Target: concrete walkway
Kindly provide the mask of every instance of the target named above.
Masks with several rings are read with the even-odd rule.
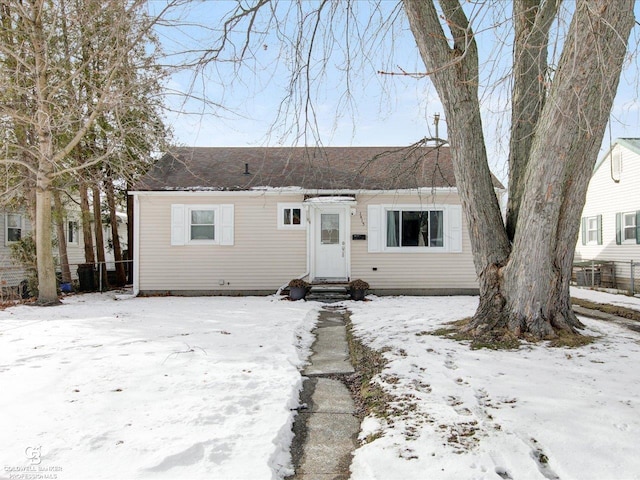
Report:
[[[294,426],[294,439],[291,450],[296,474],[291,478],[297,480],[347,480],[350,475],[349,469],[352,451],[356,448],[360,422],[355,413],[355,406],[349,390],[339,378],[354,372],[349,356],[345,325],[345,310],[326,309],[321,311],[310,363],[302,373],[306,376],[301,397],[303,407],[299,411]]]

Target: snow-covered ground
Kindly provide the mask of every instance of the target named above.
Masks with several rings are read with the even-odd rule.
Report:
[[[136,298],[115,301],[112,294],[90,294],[67,297],[63,306],[44,308],[21,306],[0,312],[0,478],[117,479],[144,478],[199,479],[266,479],[291,473],[289,450],[293,409],[297,406],[301,377],[298,371],[308,356],[318,303],[280,301],[273,298]]]
[[[640,310],[640,297],[636,296],[630,296],[622,294],[616,294],[603,291],[597,291],[586,288],[572,287],[571,290],[571,296],[577,298],[591,301],[596,303],[607,304],[611,304],[635,310]]]
[[[90,479],[94,478],[277,479],[291,473],[289,453],[292,418],[301,382],[299,371],[308,355],[320,303],[290,302],[274,298],[185,298],[171,297],[118,299],[112,294],[92,294],[67,297],[63,306],[44,308],[22,306],[0,311],[0,478],[27,478]],[[347,302],[358,337],[375,349],[384,349],[389,363],[379,380],[398,400],[395,411],[387,420],[365,418],[361,437],[373,440],[356,450],[352,466],[352,480],[375,479],[629,479],[640,478],[640,381],[637,371],[640,360],[640,335],[615,324],[583,319],[596,342],[577,349],[526,346],[517,351],[472,350],[464,344],[427,334],[445,323],[472,314],[478,302],[476,297],[371,297],[369,302]]]
[[[544,345],[525,346],[516,351],[471,350],[467,345],[426,333],[449,321],[472,315],[478,299],[469,297],[396,298],[373,298],[371,302],[350,304],[356,334],[376,350],[387,349],[385,356],[389,361],[379,380],[386,390],[398,398],[398,412],[385,420],[366,418],[360,437],[376,439],[356,450],[352,466],[352,480],[391,479],[577,479],[640,479],[640,376],[640,335],[621,326],[582,318],[588,329],[585,333],[598,337],[594,343],[580,348],[551,348]]]

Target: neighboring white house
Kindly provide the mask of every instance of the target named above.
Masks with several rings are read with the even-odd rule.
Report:
[[[635,290],[640,289],[640,246],[640,138],[622,138],[616,140],[612,147],[597,163],[589,185],[585,205],[582,216],[580,233],[576,249],[576,261],[604,261],[615,262],[615,272],[617,287],[627,289],[631,286],[631,261],[635,262]]]
[[[134,198],[134,291],[144,294],[259,294],[272,293],[293,278],[303,278],[316,283],[345,281],[357,278],[365,279],[376,293],[475,293],[478,287],[468,235],[456,187],[448,148],[351,147],[301,148],[179,148],[163,156],[130,193]],[[504,188],[495,179],[497,192]]]
[[[23,268],[15,263],[11,257],[11,244],[18,241],[33,230],[28,217],[23,211],[0,211],[0,287],[16,287],[27,277]],[[77,278],[77,266],[85,262],[84,251],[84,243],[80,226],[80,212],[74,209],[65,220],[65,235],[67,246],[67,254],[71,272],[73,279]],[[126,215],[120,214],[118,218],[119,236],[123,250],[127,248],[127,228]],[[111,227],[105,227],[104,232],[105,241],[111,238]],[[107,248],[106,256],[108,267],[109,262],[113,262],[113,253]],[[54,247],[54,256],[58,258],[58,250]],[[58,235],[54,229],[54,239]],[[109,268],[113,268],[112,264]]]

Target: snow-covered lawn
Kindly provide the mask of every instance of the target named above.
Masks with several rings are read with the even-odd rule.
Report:
[[[469,297],[396,298],[373,298],[371,302],[350,304],[356,334],[368,345],[378,350],[387,349],[385,356],[389,362],[379,379],[384,388],[398,398],[400,412],[385,420],[365,419],[361,436],[376,439],[356,450],[352,467],[352,480],[391,479],[577,479],[640,479],[640,375],[640,335],[621,326],[583,318],[588,334],[598,336],[594,343],[582,348],[552,348],[542,345],[526,346],[517,351],[472,350],[464,344],[427,334],[449,321],[472,315],[478,299]]]
[[[292,419],[302,381],[299,370],[307,358],[320,303],[290,302],[274,298],[118,298],[112,294],[90,294],[67,297],[63,306],[48,308],[22,306],[0,311],[0,478],[35,478],[43,472],[62,480],[104,478],[249,479],[277,479],[291,473],[289,451]],[[348,302],[357,335],[371,347],[383,351],[389,362],[379,381],[399,400],[394,413],[385,420],[365,418],[361,437],[373,440],[356,450],[352,466],[352,480],[475,479],[640,479],[640,335],[615,324],[583,319],[591,334],[599,337],[593,344],[577,349],[526,346],[517,351],[472,350],[464,344],[426,333],[450,321],[471,315],[477,304],[476,297],[371,297],[369,302]]]
[[[137,298],[115,301],[113,294],[92,294],[67,297],[63,306],[44,308],[21,306],[0,312],[0,478],[51,478],[37,475],[54,475],[61,480],[103,478],[266,479],[291,473],[289,450],[293,413],[290,409],[297,406],[301,377],[298,370],[307,358],[319,304],[281,301],[271,298]]]

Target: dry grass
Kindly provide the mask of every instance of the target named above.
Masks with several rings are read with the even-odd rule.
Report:
[[[602,304],[572,297],[571,300],[572,304],[580,306],[584,308],[595,310],[640,322],[640,311],[609,304]]]

